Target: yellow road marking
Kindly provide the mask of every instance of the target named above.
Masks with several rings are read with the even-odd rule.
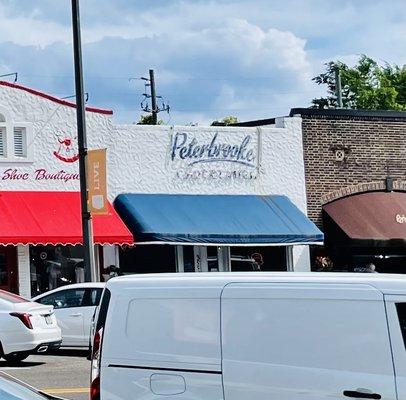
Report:
[[[89,393],[89,388],[45,388],[40,391],[50,394],[61,394],[80,393]]]

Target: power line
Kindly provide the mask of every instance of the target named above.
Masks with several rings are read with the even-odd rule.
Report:
[[[16,72],[12,72],[14,73],[9,73],[0,75],[0,78],[14,76],[14,83],[16,83],[18,79],[18,73]]]
[[[176,108],[172,107],[171,112],[213,112],[220,111],[224,112],[231,111],[229,112],[236,111],[250,111],[254,112],[257,111],[261,111],[268,110],[266,111],[279,110],[290,109],[290,106],[282,106],[280,107],[261,107],[249,108],[245,107],[241,108],[217,108],[219,107],[211,108],[192,108],[188,109],[182,108]],[[114,107],[114,111],[122,111],[129,112],[134,110],[129,108]]]
[[[184,77],[181,76],[177,77],[170,77],[171,81],[173,80],[188,81],[246,81],[269,80],[275,80],[275,76],[262,76],[250,77],[238,76],[230,78],[231,77],[223,77],[209,76],[205,77],[201,76],[193,77]],[[19,74],[23,77],[47,78],[54,79],[54,78],[69,79],[74,79],[74,75],[54,75],[32,74],[26,74]],[[85,74],[87,79],[113,80],[128,80],[128,76],[121,76],[117,75],[113,76],[95,75],[89,75]],[[134,79],[139,79],[137,78],[131,78]]]
[[[76,95],[71,95],[67,96],[61,97],[61,99],[65,99],[76,98]],[[84,93],[85,99],[85,103],[87,103],[89,99],[89,93],[87,92]]]

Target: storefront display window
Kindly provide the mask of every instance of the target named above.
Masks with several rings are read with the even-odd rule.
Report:
[[[0,289],[2,290],[9,291],[14,293],[18,293],[18,282],[17,284],[18,277],[17,264],[16,249],[12,246],[0,246]]]
[[[274,246],[276,247],[230,247],[230,255],[231,271],[286,271],[287,269],[286,247]]]
[[[31,295],[35,296],[39,294],[56,288],[68,284],[85,282],[91,279],[85,273],[83,258],[83,248],[80,244],[76,246],[30,246],[31,291]]]
[[[0,286],[6,286],[8,283],[8,276],[6,255],[2,253],[0,253]]]
[[[132,247],[120,248],[119,253],[119,260],[120,262],[118,274],[120,275],[133,274],[171,272],[176,272],[176,250],[175,246],[165,245],[137,245],[139,246]]]
[[[221,269],[219,269],[219,265],[218,248],[213,246],[209,246],[211,247],[207,247],[207,259],[208,271],[211,272],[217,272]]]
[[[184,252],[183,253],[183,272],[195,272],[195,257],[194,246],[179,246],[178,251]]]
[[[239,247],[217,246],[177,246],[178,272],[214,272],[237,271],[287,271],[287,248],[283,246],[279,247],[247,247],[243,246]]]

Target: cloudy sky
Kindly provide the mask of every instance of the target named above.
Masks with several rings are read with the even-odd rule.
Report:
[[[116,122],[131,123],[140,118],[140,103],[144,89],[142,76],[147,76],[150,68],[155,70],[158,92],[172,106],[170,115],[161,113],[162,120],[170,124],[208,123],[228,115],[235,115],[241,120],[267,118],[288,114],[291,107],[308,106],[312,98],[323,93],[323,89],[316,86],[310,79],[323,70],[323,63],[336,58],[352,63],[363,53],[379,60],[404,65],[406,61],[406,8],[403,0],[255,0],[81,0],[83,52],[86,90],[89,94],[89,105],[114,109]],[[0,74],[18,71],[20,83],[59,96],[68,96],[74,93],[70,0],[0,0]]]

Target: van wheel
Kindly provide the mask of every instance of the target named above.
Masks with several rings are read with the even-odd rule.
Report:
[[[3,357],[8,363],[13,364],[17,364],[26,359],[29,355],[29,353],[21,352],[17,352],[19,353],[12,353],[5,355],[3,355]]]

